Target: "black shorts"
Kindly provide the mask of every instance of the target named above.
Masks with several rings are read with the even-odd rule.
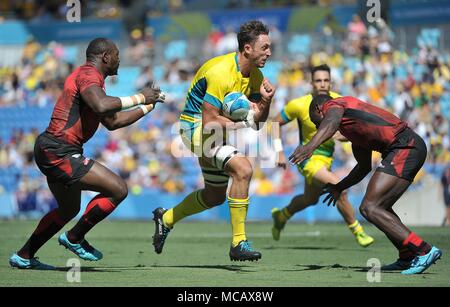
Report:
[[[427,149],[423,139],[410,128],[407,128],[399,134],[396,139],[382,155],[383,160],[382,160],[380,165],[376,171],[380,171],[412,182],[424,163],[427,155]]]
[[[61,140],[56,138],[48,133],[44,132],[37,137],[34,149],[34,155],[36,163],[39,168],[44,175],[47,176],[49,182],[59,182],[69,186],[77,182],[90,170],[95,161],[83,156],[83,149],[79,146],[68,144]]]

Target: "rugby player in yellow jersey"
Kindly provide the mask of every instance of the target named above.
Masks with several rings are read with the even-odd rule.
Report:
[[[317,203],[322,192],[323,186],[328,183],[336,184],[341,179],[331,171],[331,167],[333,160],[334,144],[334,140],[330,139],[322,144],[316,149],[311,157],[297,166],[299,171],[305,178],[305,186],[303,194],[295,196],[287,206],[282,209],[274,208],[272,210],[273,225],[272,234],[274,240],[279,240],[281,232],[289,218],[297,212]],[[293,120],[296,119],[299,125],[300,143],[304,144],[308,143],[317,131],[316,127],[310,119],[309,114],[309,109],[313,95],[326,94],[334,98],[340,97],[337,93],[331,92],[331,79],[330,68],[325,64],[313,68],[311,73],[313,93],[289,101],[281,112],[277,116],[275,121],[279,123],[280,127]],[[337,208],[355,237],[360,246],[366,247],[373,243],[374,239],[365,233],[360,223],[356,220],[354,211],[348,200],[346,193],[342,193],[338,201]],[[274,140],[275,149],[278,153],[277,165],[286,169],[286,158],[283,152],[281,138]],[[340,134],[334,137],[340,140],[346,140]]]
[[[266,121],[275,89],[263,76],[260,70],[271,55],[269,32],[268,28],[259,21],[249,21],[241,26],[237,35],[239,51],[213,58],[202,65],[196,74],[187,95],[185,107],[180,117],[182,142],[199,157],[199,163],[203,174],[205,187],[190,194],[179,204],[168,210],[160,207],[154,210],[155,232],[153,238],[153,243],[156,253],[161,253],[168,234],[174,224],[184,218],[222,204],[226,200],[229,177],[233,179],[228,195],[232,236],[232,240],[229,255],[231,260],[236,261],[257,260],[261,258],[261,253],[254,250],[247,240],[245,229],[245,224],[249,200],[249,186],[253,171],[250,161],[234,147],[226,144],[226,138],[220,138],[213,143],[210,138],[217,137],[208,131],[208,127],[214,126],[222,132],[225,128],[233,130],[248,127],[256,129],[255,125]],[[222,106],[225,95],[231,92],[242,92],[252,101],[252,109],[246,119],[240,122],[234,122],[222,115]]]

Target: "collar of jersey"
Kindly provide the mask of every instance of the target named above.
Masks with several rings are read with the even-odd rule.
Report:
[[[238,52],[236,52],[235,55],[235,60],[238,73],[239,71],[240,73],[240,69],[238,61]]]

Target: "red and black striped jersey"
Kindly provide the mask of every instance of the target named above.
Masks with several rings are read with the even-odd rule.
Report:
[[[354,97],[346,96],[328,101],[322,105],[322,110],[325,115],[330,108],[344,108],[344,113],[338,130],[350,141],[357,146],[375,151],[382,152],[387,149],[389,145],[395,141],[397,135],[407,127],[407,124],[391,113],[383,109],[362,101]]]
[[[81,146],[91,138],[98,128],[100,122],[100,118],[83,100],[80,93],[92,85],[100,86],[105,92],[104,79],[102,75],[93,64],[88,62],[74,70],[67,78],[65,82],[63,91],[55,104],[50,123],[46,131],[59,139],[61,139],[70,144]]]

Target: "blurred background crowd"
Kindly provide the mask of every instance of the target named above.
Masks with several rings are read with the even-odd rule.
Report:
[[[391,111],[407,122],[425,139],[429,151],[426,164],[416,180],[417,185],[425,175],[431,175],[439,182],[448,182],[441,180],[450,161],[449,119],[450,111],[450,42],[444,35],[449,24],[403,27],[394,26],[384,12],[379,20],[369,24],[357,9],[346,22],[339,21],[331,12],[321,16],[320,21],[294,31],[286,31],[269,22],[274,54],[262,71],[278,88],[272,105],[271,116],[275,116],[289,100],[310,92],[310,68],[326,62],[331,68],[333,90],[343,95],[351,95]],[[137,195],[149,190],[171,193],[186,193],[203,185],[202,178],[194,157],[179,158],[173,155],[173,148],[180,145],[176,124],[191,80],[197,69],[206,59],[237,50],[236,26],[220,27],[212,24],[205,35],[193,37],[163,36],[148,20],[162,21],[162,17],[181,12],[186,13],[209,9],[244,10],[274,8],[328,7],[332,1],[301,1],[273,0],[219,1],[179,0],[123,1],[83,1],[81,18],[123,21],[123,35],[117,43],[121,53],[121,65],[118,77],[108,78],[106,83],[107,93],[121,96],[133,93],[154,81],[168,94],[167,102],[133,126],[109,133],[103,126],[85,148],[85,154],[106,165],[127,180],[131,193]],[[13,192],[20,210],[36,209],[44,212],[56,205],[48,190],[45,180],[34,164],[33,155],[34,140],[47,126],[53,105],[61,92],[65,78],[73,68],[83,63],[87,41],[71,43],[54,41],[44,42],[30,35],[24,44],[0,50],[0,97],[0,193]],[[293,167],[284,170],[260,165],[273,165],[273,151],[269,148],[266,153],[253,159],[255,170],[251,188],[252,195],[284,194],[302,190],[304,180]],[[0,23],[16,19],[33,23],[52,22],[65,19],[68,8],[65,1],[2,1],[0,8]],[[345,176],[354,164],[349,143],[337,144],[334,168],[340,176]],[[284,129],[284,144],[286,153],[290,153],[299,143],[297,124],[293,122]],[[361,1],[333,1],[333,4],[359,6]],[[253,132],[242,132],[239,137],[250,140]],[[375,155],[374,164],[380,157]]]

